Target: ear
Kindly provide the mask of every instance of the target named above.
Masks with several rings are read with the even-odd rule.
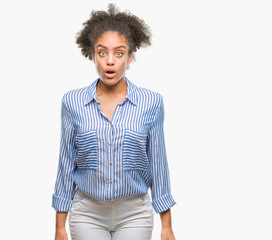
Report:
[[[128,58],[127,64],[130,64],[132,60],[133,54],[134,53],[131,53]]]
[[[95,55],[93,53],[91,54],[93,62],[95,63]]]

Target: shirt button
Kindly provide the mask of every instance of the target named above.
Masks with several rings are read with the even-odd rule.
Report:
[[[113,163],[109,163],[110,167],[112,164]]]
[[[113,146],[111,145],[113,144],[109,143],[110,146]]]
[[[110,184],[112,184],[112,181],[109,181]]]
[[[112,124],[109,125],[112,126]]]
[[[118,109],[118,112],[120,112],[120,109]]]

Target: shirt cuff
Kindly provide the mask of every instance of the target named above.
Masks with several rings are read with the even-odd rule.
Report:
[[[58,212],[69,212],[71,208],[73,200],[68,199],[60,197],[54,194],[52,196],[52,207]]]
[[[176,203],[171,193],[168,193],[152,201],[152,204],[154,209],[156,213],[159,213],[167,210],[171,207],[175,205]]]

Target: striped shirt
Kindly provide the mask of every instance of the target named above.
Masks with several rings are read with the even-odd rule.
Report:
[[[54,192],[52,196],[52,207],[58,212],[69,212],[71,208],[75,191],[77,187],[91,196],[104,202],[124,197],[130,195],[145,194],[150,187],[153,207],[156,213],[164,211],[176,204],[171,193],[169,171],[166,152],[163,126],[164,118],[164,107],[162,94],[137,86],[125,76],[127,87],[126,96],[123,103],[117,104],[111,122],[104,114],[97,99],[96,87],[99,77],[88,86],[68,91],[62,96],[61,115],[61,130],[59,159]]]

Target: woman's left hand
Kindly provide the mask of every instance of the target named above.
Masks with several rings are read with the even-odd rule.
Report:
[[[172,229],[170,228],[162,228],[161,236],[161,240],[176,240]]]

